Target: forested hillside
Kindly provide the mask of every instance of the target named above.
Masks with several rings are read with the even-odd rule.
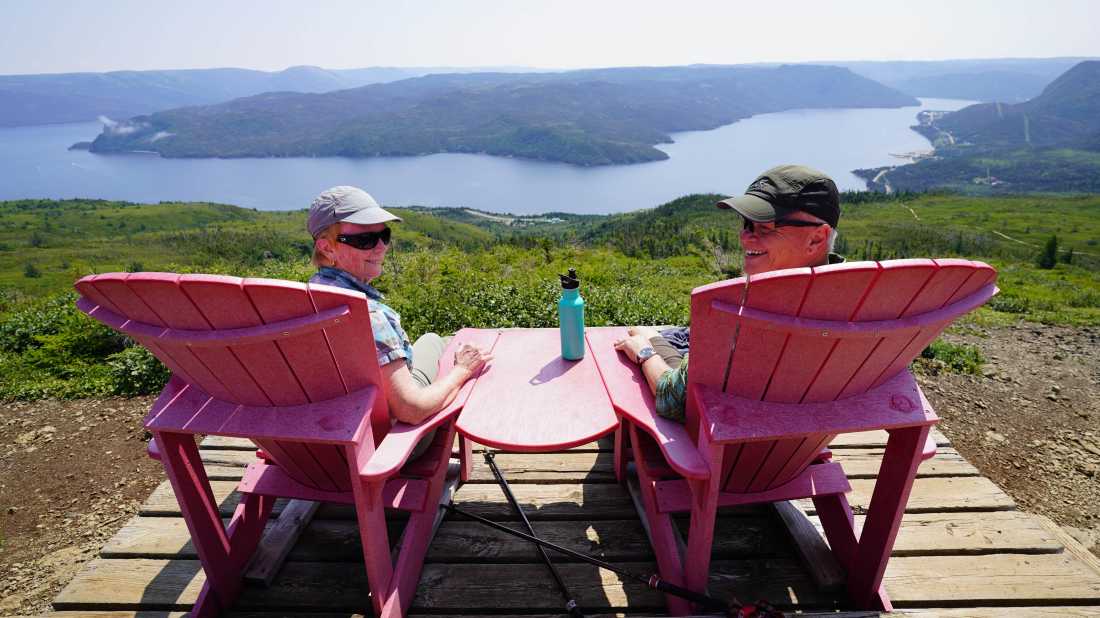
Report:
[[[915,99],[838,67],[794,65],[775,68],[713,67],[630,68],[518,74],[493,73],[436,75],[323,94],[270,93],[212,106],[184,108],[139,117],[107,129],[93,142],[92,152],[148,151],[171,157],[345,156],[349,157],[408,156],[444,152],[484,153],[587,165],[631,163],[664,159],[668,156],[653,145],[671,141],[670,132],[712,129],[755,114],[799,108],[863,107],[897,107],[916,104]]]
[[[1100,61],[1087,61],[1078,64],[1049,84],[1038,97],[1019,104],[988,103],[970,106],[916,127],[936,145],[935,157],[892,169],[861,170],[857,172],[868,180],[872,189],[925,190],[947,188],[970,193],[1075,192],[1100,192]]]

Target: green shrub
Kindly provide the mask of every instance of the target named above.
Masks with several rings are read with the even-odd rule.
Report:
[[[1036,263],[1039,268],[1048,270],[1054,268],[1057,262],[1058,252],[1058,241],[1056,236],[1051,236],[1046,242],[1043,248],[1036,259]]]
[[[955,344],[939,339],[923,350],[920,356],[914,363],[915,367],[922,371],[933,375],[943,372],[970,374],[979,374],[985,361],[978,347],[962,344]]]
[[[112,394],[126,396],[157,393],[166,383],[170,376],[170,371],[143,346],[134,345],[112,355],[106,359],[110,371]]]
[[[1001,293],[994,297],[989,301],[988,306],[996,311],[1007,313],[1021,314],[1026,313],[1031,309],[1029,300],[1005,293]]]

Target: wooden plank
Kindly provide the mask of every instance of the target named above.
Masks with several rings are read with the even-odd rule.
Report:
[[[893,556],[913,556],[943,554],[970,555],[1000,553],[1022,553],[1026,554],[1059,553],[1064,547],[1056,538],[1043,528],[1034,516],[1016,511],[995,511],[972,513],[921,513],[905,515],[893,551]],[[856,516],[857,529],[861,529],[864,517]],[[816,518],[811,519],[819,527]]]
[[[557,544],[610,561],[638,561],[651,559],[652,552],[641,524],[636,518],[628,520],[536,522],[535,527],[540,537]],[[530,543],[491,529],[483,525],[451,516],[444,521],[429,549],[427,562],[538,562],[538,557]],[[182,518],[138,516],[132,519],[104,547],[100,555],[105,558],[197,559],[197,555],[189,542],[189,535]],[[716,557],[729,558],[785,555],[789,553],[785,533],[771,517],[728,517],[718,519],[713,553]],[[288,561],[337,561],[356,562],[362,558],[356,522],[337,520],[315,520],[306,528],[288,556]],[[400,531],[399,523],[393,522],[390,535],[395,538]],[[555,561],[570,562],[570,558],[561,555]],[[679,522],[685,530],[687,522]]]
[[[167,610],[188,610],[194,603],[206,577],[198,560],[164,560],[134,559],[124,560],[96,559],[86,564],[52,602],[55,610],[124,610],[128,609]]]
[[[318,502],[297,499],[289,501],[278,519],[267,527],[258,546],[250,559],[245,571],[244,577],[247,582],[259,584],[265,587],[269,586],[301,534],[320,506]]]
[[[898,607],[918,605],[933,607],[963,603],[985,606],[1008,604],[1073,605],[1100,604],[1100,577],[1074,557],[1064,554],[1026,555],[1003,554],[979,556],[947,556],[892,559],[883,582]],[[434,611],[555,610],[560,604],[558,593],[541,564],[430,564],[425,567],[413,607]],[[186,609],[194,600],[203,579],[197,561],[132,560],[99,560],[82,570],[54,602],[57,609]],[[242,610],[330,611],[363,608],[368,603],[364,572],[349,563],[288,563],[270,589],[246,587],[236,608]],[[714,594],[764,597],[775,603],[820,607],[835,600],[818,591],[793,560],[715,561],[709,585]],[[583,564],[560,564],[566,582],[585,609],[621,608],[662,611],[662,598],[632,581],[623,582],[618,575]],[[621,566],[640,573],[652,572],[653,564],[631,562]]]
[[[79,573],[54,601],[55,610],[138,609],[187,610],[193,603],[205,578],[197,561],[133,560],[98,559]],[[428,564],[423,571],[413,609],[469,612],[507,610],[558,610],[561,597],[542,564]],[[369,602],[364,569],[348,563],[291,562],[286,565],[269,589],[247,586],[235,606],[235,610],[302,611],[361,611]],[[584,609],[628,608],[634,611],[664,612],[663,596],[632,580],[624,582],[619,575],[585,564],[559,564],[563,578]],[[796,597],[804,603],[830,603],[834,600],[817,592],[794,560],[725,561],[721,578],[736,577],[761,595],[780,602]],[[654,564],[629,562],[621,566],[640,573],[653,573]]]
[[[614,484],[526,484],[514,486],[513,492],[531,519],[628,519],[633,517],[634,510],[626,489]],[[917,478],[906,509],[907,513],[943,511],[997,510],[1012,510],[1016,505],[1007,495],[984,477]],[[459,488],[456,501],[475,514],[500,519],[511,519],[513,515],[498,486],[487,484],[468,484]],[[139,514],[147,516],[178,516],[180,512],[170,485],[166,481],[156,488],[140,509]],[[235,481],[211,481],[211,488],[224,516],[230,516],[238,500]],[[853,479],[849,501],[857,512],[866,508],[873,490],[874,480]],[[354,519],[350,505],[324,504],[316,516],[322,519]],[[286,501],[277,500],[273,511],[280,514]]]
[[[1045,605],[1062,604],[1100,604],[1100,577],[1081,561],[1068,553],[1031,555],[999,554],[976,556],[931,556],[894,558],[889,561],[883,583],[896,606],[918,605],[931,606],[950,602],[954,604],[964,602],[977,606],[1002,604],[1010,601],[1014,604],[1037,603]]]
[[[1033,516],[1015,511],[974,513],[945,513],[907,514],[894,547],[893,556],[1008,553],[1059,553],[1065,546]],[[611,561],[646,560],[652,555],[642,524],[634,517],[627,520],[542,522],[535,526],[540,536],[552,542]],[[507,562],[536,561],[535,554],[529,543],[479,525],[452,517],[445,520],[429,549],[428,562],[486,561]],[[176,517],[137,517],[130,520],[104,547],[100,556],[110,558],[196,559],[183,519]],[[755,556],[789,555],[787,535],[773,518],[766,516],[718,517],[713,552],[715,559]],[[361,551],[355,521],[315,520],[308,526],[287,559],[291,561],[358,561]],[[392,539],[400,532],[396,522],[391,530]],[[677,521],[686,532],[686,519]],[[857,515],[857,527],[864,519]]]
[[[834,449],[832,459],[841,463],[849,478],[873,478],[877,476],[884,449],[880,448],[853,448]],[[935,457],[922,463],[917,472],[918,478],[957,476],[981,476],[980,471],[964,459],[957,451],[949,447],[941,447]]]
[[[829,445],[831,449],[848,448],[884,448],[888,439],[888,433],[884,430],[847,434],[841,434]],[[930,432],[937,445],[941,447],[950,446],[950,442],[946,436],[934,426]]]
[[[567,452],[554,454],[520,454],[502,453],[495,458],[502,472],[511,483],[615,483],[611,452]],[[244,467],[258,460],[251,451],[201,450],[200,454],[209,475],[212,467],[217,474],[229,477],[218,480],[233,480],[232,471],[224,468],[239,467],[235,478],[242,476]],[[496,483],[491,471],[480,457],[475,457],[470,483]]]
[[[615,483],[612,454],[608,452],[568,452],[553,454],[501,454],[497,456],[498,464],[510,483]],[[257,460],[251,451],[200,450],[210,480],[238,480],[243,473],[243,468]],[[840,462],[850,478],[873,478],[877,475],[883,452],[882,448],[847,448],[834,451],[834,460]],[[936,457],[923,463],[918,472],[918,477],[979,476],[980,472],[951,447],[944,447],[937,453]],[[474,463],[470,483],[494,483],[495,479],[486,465],[478,458]]]
[[[239,438],[211,435],[205,437],[200,443],[200,449],[214,449],[254,451],[258,448],[251,440],[244,438]]]
[[[1067,552],[1081,561],[1100,576],[1100,557],[1088,550],[1083,545],[1054,522],[1047,517],[1042,515],[1035,516],[1042,528],[1054,535],[1056,539],[1064,545]]]
[[[790,534],[792,542],[805,568],[818,588],[831,591],[841,589],[846,580],[846,573],[821,534],[799,507],[788,501],[781,501],[771,504]]]
[[[951,511],[980,511],[1011,510],[1015,509],[1015,504],[1010,497],[988,479],[981,477],[950,477],[946,478],[916,478],[905,512],[909,513]],[[848,494],[848,500],[857,513],[865,511],[869,503],[875,481],[868,479],[851,479],[852,492]]]

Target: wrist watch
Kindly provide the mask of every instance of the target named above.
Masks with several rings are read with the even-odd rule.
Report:
[[[639,350],[637,354],[637,364],[640,365],[644,364],[644,362],[650,358],[655,355],[655,351],[653,347],[648,346]]]

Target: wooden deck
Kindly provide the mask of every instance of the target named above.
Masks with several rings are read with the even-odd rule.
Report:
[[[884,582],[900,614],[918,616],[1100,616],[1100,562],[1045,518],[1018,512],[1012,500],[953,450],[942,435],[935,434],[941,445],[938,456],[922,465]],[[541,537],[643,572],[653,571],[652,554],[628,492],[614,482],[609,441],[603,441],[553,455],[501,454],[497,460]],[[166,481],[150,496],[139,512],[54,600],[55,616],[165,616],[188,610],[204,579],[170,487]],[[471,522],[447,518],[431,546],[412,613],[443,615],[559,614],[562,603],[545,568],[530,545]],[[299,540],[271,588],[247,587],[237,604],[241,616],[299,615],[344,616],[370,610],[353,512],[347,507],[325,504]],[[838,595],[817,589],[803,569],[775,511],[768,506],[723,510],[718,521],[710,588],[713,594],[768,599],[779,606],[809,612],[844,609]],[[663,614],[662,597],[608,571],[555,557],[563,576],[587,614]],[[854,481],[849,499],[858,514],[867,504],[885,439],[885,432],[841,436],[832,448]],[[246,463],[254,458],[245,441],[207,438],[201,450],[224,516],[229,517],[238,498],[233,491]],[[457,490],[456,505],[493,519],[515,521],[487,466],[478,457],[474,480]]]

